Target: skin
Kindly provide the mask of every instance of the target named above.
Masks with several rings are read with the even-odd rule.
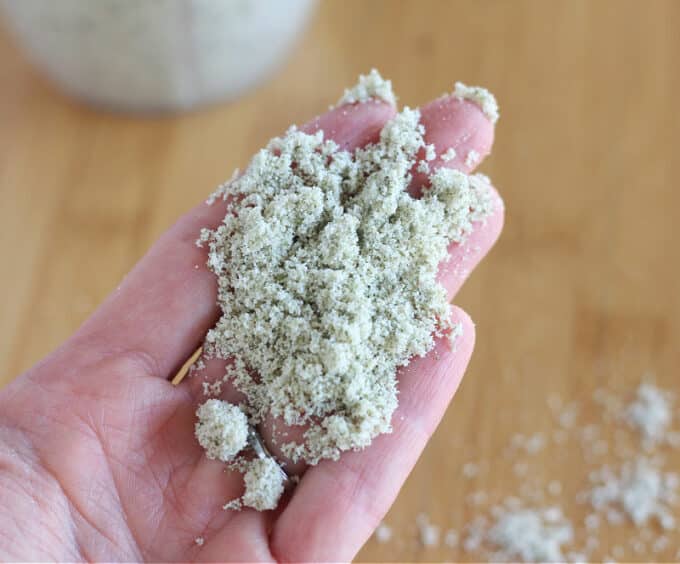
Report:
[[[352,559],[388,510],[445,411],[460,382],[474,347],[475,334],[472,320],[455,306],[451,315],[464,326],[454,352],[445,341],[437,342],[435,350],[399,371],[400,405],[393,418],[394,433],[378,437],[367,450],[345,453],[338,462],[323,461],[313,468],[293,467],[302,479],[275,512],[223,511],[222,504],[242,494],[242,477],[225,471],[223,463],[207,460],[193,436],[196,406],[202,399],[200,376],[173,387],[168,380],[195,349],[217,318],[215,277],[205,268],[205,251],[194,246],[200,227],[217,225],[225,212],[222,205],[198,205],[164,234],[115,291],[67,342],[0,392],[0,556],[1,560],[223,560],[342,561]],[[445,96],[421,108],[428,142],[434,142],[439,155],[454,146],[459,156],[451,162],[434,161],[433,165],[465,168],[465,157],[471,148],[486,157],[493,141],[493,127],[475,104]],[[339,107],[305,125],[307,132],[320,128],[348,150],[374,140],[395,109],[380,102]],[[440,279],[453,299],[468,274],[498,238],[503,222],[503,204],[495,192],[494,215],[476,226],[465,246],[452,245],[450,260],[441,266]],[[216,360],[207,365],[204,376],[219,375],[223,367]],[[425,179],[416,173],[411,190],[417,195]],[[227,388],[221,397],[234,401],[238,394]],[[271,425],[260,430],[266,441],[271,438]],[[201,547],[193,541],[198,537],[205,539]]]

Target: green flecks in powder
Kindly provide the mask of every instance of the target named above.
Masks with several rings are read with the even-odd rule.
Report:
[[[391,431],[390,421],[397,404],[396,369],[432,349],[435,337],[459,330],[452,325],[446,291],[437,281],[438,264],[447,257],[449,243],[462,241],[475,221],[489,214],[492,202],[485,181],[444,167],[429,174],[430,186],[416,199],[407,190],[418,151],[425,146],[419,112],[406,108],[383,127],[379,142],[353,152],[344,151],[320,132],[310,136],[293,128],[257,153],[244,173],[219,189],[216,195],[228,201],[228,211],[220,227],[202,232],[201,241],[209,247],[208,265],[218,278],[218,302],[223,315],[206,337],[205,352],[208,357],[235,358],[227,377],[247,398],[243,405],[252,423],[260,422],[269,414],[281,418],[289,425],[306,425],[303,441],[281,445],[285,455],[314,464],[323,458],[336,459],[342,451],[367,447],[375,436]]]

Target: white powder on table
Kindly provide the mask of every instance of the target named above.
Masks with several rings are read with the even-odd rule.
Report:
[[[396,97],[392,89],[391,81],[383,79],[376,69],[372,69],[367,75],[360,75],[358,82],[354,87],[345,90],[337,105],[357,103],[363,103],[373,99],[381,100],[390,104],[396,107]]]
[[[655,444],[664,441],[668,430],[672,422],[673,408],[672,402],[673,398],[670,393],[660,389],[649,383],[641,383],[637,390],[635,400],[626,408],[625,417],[629,425],[641,433],[645,445],[648,449]]]
[[[427,515],[425,514],[419,514],[416,519],[418,527],[421,544],[425,547],[430,548],[436,547],[439,545],[440,533],[440,529],[438,526],[431,524]]]
[[[477,104],[492,123],[496,123],[499,117],[499,111],[497,102],[493,94],[484,88],[475,86],[468,86],[461,82],[456,82],[453,95],[460,99],[467,99]]]
[[[231,461],[246,445],[248,441],[248,422],[244,413],[236,406],[217,399],[209,399],[198,408],[196,413],[198,420],[195,426],[195,433],[199,443],[205,450],[207,458],[216,459],[226,462]]]
[[[380,523],[374,532],[374,536],[377,542],[382,543],[380,544],[386,543],[390,541],[393,535],[392,529],[388,525],[384,523]]]
[[[459,535],[457,531],[453,529],[446,530],[444,537],[444,543],[447,547],[452,548],[456,548],[459,543]]]
[[[545,510],[522,509],[514,511],[508,511],[502,514],[488,531],[485,536],[485,540],[496,548],[495,557],[506,560],[516,558],[526,561],[558,562],[565,560],[562,550],[562,546],[572,541],[573,533],[571,524],[561,516],[561,512],[551,509]]]
[[[610,523],[609,512],[620,507],[636,526],[645,524],[654,517],[664,529],[670,529],[676,524],[671,507],[678,500],[677,483],[675,474],[661,472],[651,460],[640,458],[636,460],[624,462],[618,472],[607,466],[593,473],[591,479],[596,484],[588,493],[588,498],[594,510],[607,512]],[[614,525],[619,520],[614,519]]]

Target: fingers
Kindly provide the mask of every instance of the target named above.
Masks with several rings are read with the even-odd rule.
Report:
[[[308,469],[289,504],[276,523],[271,539],[272,553],[279,559],[289,561],[350,561],[372,532],[389,508],[443,415],[461,380],[474,346],[474,326],[468,315],[454,307],[453,320],[462,323],[463,332],[456,342],[456,350],[452,351],[447,339],[439,340],[433,350],[425,357],[415,359],[399,373],[400,404],[393,417],[393,433],[376,438],[369,448],[359,452],[346,452],[337,462],[324,461]]]
[[[490,152],[494,137],[494,126],[477,105],[472,102],[449,95],[440,97],[421,108],[421,122],[425,128],[425,143],[434,145],[436,153],[435,159],[429,162],[430,168],[435,169],[442,166],[459,170],[468,173],[474,170]],[[417,194],[427,182],[427,175],[417,170],[413,171],[412,191]],[[425,151],[421,151],[421,158],[425,156]]]
[[[491,215],[481,222],[475,224],[472,231],[462,244],[452,243],[449,247],[449,258],[440,264],[438,276],[439,282],[445,287],[450,301],[455,296],[469,275],[494,245],[501,233],[504,221],[504,206],[503,201],[497,191],[493,187],[488,186],[493,204]]]
[[[216,321],[218,313],[215,276],[205,268],[206,251],[195,246],[201,227],[216,227],[225,214],[224,202],[211,205],[201,204],[184,216],[163,235],[114,292],[76,334],[73,338],[88,347],[96,347],[104,354],[127,354],[142,361],[144,369],[156,376],[166,378],[181,366],[202,341],[206,332]],[[374,102],[334,108],[303,127],[308,133],[322,127],[328,136],[345,148],[350,149],[377,139],[384,124],[394,115],[395,109],[387,104]]]
[[[437,157],[428,163],[431,170],[441,167],[453,168],[468,173],[472,172],[484,159],[490,153],[494,137],[494,126],[477,104],[467,100],[462,100],[451,95],[442,97],[431,102],[421,109],[421,122],[425,127],[425,143],[434,145]],[[439,281],[446,289],[450,300],[456,294],[471,272],[491,248],[498,238],[502,229],[504,217],[504,207],[503,202],[497,191],[488,185],[493,205],[491,215],[482,222],[475,224],[472,232],[463,244],[452,243],[449,249],[449,259],[440,265]],[[417,195],[427,182],[427,175],[415,169],[410,190]],[[420,157],[425,157],[423,150]]]

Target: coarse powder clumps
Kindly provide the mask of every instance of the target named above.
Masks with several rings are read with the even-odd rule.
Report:
[[[354,87],[346,90],[336,105],[357,103],[358,102],[363,103],[373,99],[383,100],[391,105],[396,106],[396,97],[392,89],[391,81],[383,79],[376,69],[372,69],[368,75],[360,75],[358,82]]]
[[[208,265],[218,278],[218,302],[223,315],[206,337],[205,357],[233,358],[226,375],[247,398],[243,406],[254,425],[269,415],[283,419],[287,425],[307,425],[302,442],[281,445],[285,455],[314,464],[323,458],[337,459],[341,451],[364,448],[378,435],[391,431],[390,420],[397,405],[396,368],[433,349],[434,339],[453,330],[446,292],[437,280],[438,264],[447,257],[449,243],[463,241],[475,221],[485,218],[491,211],[491,197],[484,180],[442,167],[429,175],[430,184],[417,199],[407,191],[419,151],[425,147],[419,111],[406,108],[384,126],[378,142],[350,153],[341,149],[321,132],[311,135],[293,128],[255,155],[244,174],[221,187],[216,195],[227,201],[228,212],[219,228],[202,231],[201,241],[209,247]]]
[[[483,87],[472,86],[468,86],[461,82],[456,82],[453,94],[456,98],[470,100],[479,106],[492,123],[496,123],[499,117],[499,111],[497,101],[493,94]]]
[[[250,462],[247,470],[244,476],[245,491],[241,499],[243,505],[251,507],[259,511],[275,509],[284,490],[284,477],[281,469],[273,458],[269,457],[255,459]]]
[[[246,445],[248,441],[248,421],[246,415],[236,406],[217,399],[210,399],[198,407],[196,413],[198,420],[195,426],[195,434],[199,443],[205,450],[207,458],[216,459],[226,462],[231,461]]]

